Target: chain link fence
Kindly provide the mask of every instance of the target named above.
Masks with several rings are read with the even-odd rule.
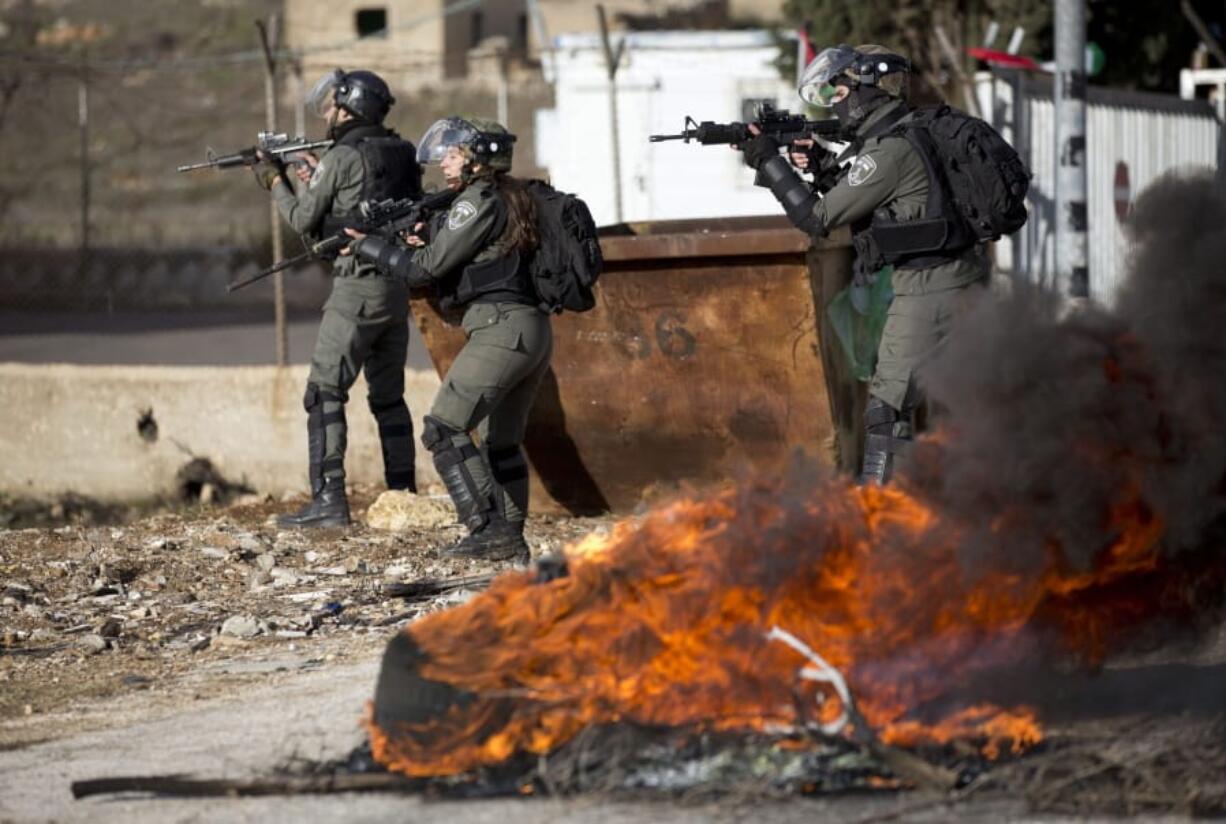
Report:
[[[106,3],[105,22],[90,22],[88,3],[67,3],[67,17],[51,21],[42,2],[17,2],[0,43],[0,307],[10,310],[76,309],[97,311],[272,307],[272,279],[234,293],[226,293],[227,282],[255,272],[272,262],[270,201],[245,168],[175,173],[176,166],[251,146],[266,123],[265,64],[253,20],[281,5],[270,0],[225,8],[214,0],[175,4],[174,20],[140,17],[145,5],[116,0]],[[398,99],[387,123],[413,142],[435,118],[452,113],[493,115],[497,106],[495,91],[453,87],[406,93],[392,85]],[[299,103],[302,88],[334,66],[335,54],[282,55],[276,69],[278,131],[322,137],[323,123],[304,119]],[[548,101],[548,88],[538,82],[514,87],[508,116],[520,138],[516,173],[533,174],[533,111]],[[290,311],[318,309],[328,289],[328,269],[317,262],[287,272],[285,295]],[[363,65],[392,79],[441,56],[417,53],[389,65]],[[287,257],[301,250],[299,240],[285,227]],[[23,30],[21,13],[38,18]]]

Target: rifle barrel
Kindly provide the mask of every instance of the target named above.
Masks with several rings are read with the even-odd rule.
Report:
[[[649,142],[658,142],[674,140],[685,140],[693,135],[685,133],[680,134],[660,135],[653,135],[649,136]]]
[[[311,258],[312,254],[308,251],[290,258],[285,259],[249,277],[236,281],[227,284],[227,292],[231,293],[261,280],[267,277]]]

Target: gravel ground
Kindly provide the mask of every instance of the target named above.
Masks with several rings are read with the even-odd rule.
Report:
[[[439,559],[436,549],[460,537],[448,506],[431,496],[388,495],[380,499],[359,488],[352,497],[364,521],[351,529],[303,533],[277,530],[271,516],[297,504],[250,497],[228,506],[144,515],[119,525],[87,522],[117,513],[72,512],[81,523],[0,531],[0,821],[468,821],[697,822],[702,821],[1069,820],[1032,814],[1021,793],[986,793],[952,807],[917,792],[751,801],[730,797],[713,804],[673,797],[647,801],[592,797],[443,801],[387,793],[236,799],[169,799],[127,795],[71,799],[70,782],[89,778],[180,773],[212,778],[261,777],[301,759],[320,761],[342,758],[365,739],[358,723],[371,696],[382,650],[395,630],[424,612],[445,608],[473,594],[463,589],[411,603],[384,595],[384,585],[397,581],[469,576],[498,571],[501,565]],[[593,530],[607,528],[610,519],[532,518],[526,532],[535,558]],[[1121,733],[1120,720],[1105,719],[1079,733],[1084,743],[1142,746]],[[1143,733],[1155,739],[1190,741],[1207,724],[1203,717],[1189,716]],[[1226,657],[1224,632],[1206,663],[1218,664]],[[1205,757],[1222,757],[1211,741]]]

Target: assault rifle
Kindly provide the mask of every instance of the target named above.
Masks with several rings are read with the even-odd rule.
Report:
[[[793,114],[786,110],[778,110],[769,104],[761,104],[754,123],[762,133],[771,134],[780,144],[789,144],[796,140],[810,138],[815,135],[830,140],[836,140],[841,127],[838,120],[834,119],[812,121],[799,114]],[[650,135],[650,142],[678,140],[688,143],[692,141],[704,145],[740,145],[753,137],[747,124],[739,122],[719,123],[707,120],[697,124],[688,114],[685,119],[685,126],[679,134]]]
[[[206,162],[177,166],[177,172],[184,172],[207,168],[231,168],[241,166],[252,166],[259,162],[258,152],[275,156],[286,162],[299,162],[287,156],[295,153],[329,148],[332,144],[333,140],[323,140],[310,142],[301,137],[290,137],[284,133],[274,133],[267,131],[260,131],[257,135],[257,145],[243,149],[232,154],[217,156],[211,149],[206,151]]]
[[[390,239],[405,231],[412,232],[417,224],[427,219],[432,212],[449,208],[459,193],[455,190],[446,189],[414,198],[365,201],[359,204],[358,216],[333,220],[325,224],[323,239],[313,243],[301,254],[281,261],[251,276],[228,284],[227,291],[232,292],[259,281],[275,273],[312,259],[332,258],[355,240],[343,231],[349,227],[365,234],[374,234]]]

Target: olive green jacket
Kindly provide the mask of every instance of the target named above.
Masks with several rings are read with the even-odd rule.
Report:
[[[331,215],[341,215],[356,212],[362,196],[365,168],[360,152],[352,146],[334,144],[322,156],[307,185],[298,184],[295,191],[288,184],[275,183],[272,189],[273,198],[281,215],[298,234],[305,235],[317,235],[324,219]],[[371,264],[357,261],[351,254],[337,257],[333,264],[334,275],[338,278],[366,277],[378,273]]]
[[[885,208],[895,220],[924,218],[930,185],[923,160],[904,136],[888,133],[862,139],[854,159],[838,183],[819,199],[814,208],[815,216],[827,230],[869,217],[879,208]],[[984,244],[976,244],[953,261],[922,269],[896,266],[892,280],[895,294],[921,294],[963,286],[983,278],[991,268]],[[876,110],[867,118],[858,131],[863,135],[904,104],[898,100]]]

